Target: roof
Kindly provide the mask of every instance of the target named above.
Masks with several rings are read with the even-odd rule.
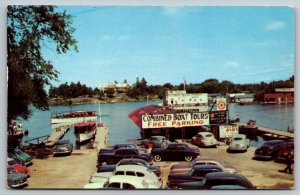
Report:
[[[116,166],[116,171],[137,171],[144,172],[148,170],[148,168],[140,165],[121,165],[117,167]]]
[[[77,123],[73,126],[77,127],[82,127],[95,125],[97,123],[94,121],[86,121],[88,122],[83,122]]]
[[[222,172],[213,172],[211,173],[207,173],[205,177],[208,179],[215,179],[230,178],[239,178],[246,179],[245,177],[236,173]]]
[[[169,114],[176,113],[176,110],[175,110],[161,106],[155,105],[151,105],[144,107],[134,110],[128,114],[128,116],[138,127],[138,128],[142,129],[142,115],[149,114]]]
[[[143,180],[145,179],[141,177],[132,176],[124,175],[114,175],[109,178],[109,183],[117,182],[124,183],[137,184],[141,185]]]

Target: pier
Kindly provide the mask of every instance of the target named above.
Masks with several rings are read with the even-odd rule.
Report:
[[[257,130],[257,134],[261,136],[268,135],[269,138],[274,138],[274,139],[278,138],[282,138],[284,137],[290,139],[294,139],[294,133],[291,133],[286,131],[274,129],[268,128],[257,126],[255,127],[259,128]],[[237,125],[240,126],[247,126],[247,124],[246,123],[242,123],[238,122],[236,123],[232,123]]]
[[[53,129],[52,132],[52,133],[44,142],[47,147],[51,147],[55,145],[58,140],[70,129],[70,126],[68,125],[63,125],[65,126],[60,126]]]

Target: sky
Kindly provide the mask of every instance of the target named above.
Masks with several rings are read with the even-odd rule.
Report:
[[[78,42],[78,52],[71,51],[66,54],[58,55],[48,47],[43,48],[44,57],[52,62],[56,70],[60,71],[59,82],[52,81],[54,87],[66,82],[78,82],[94,88],[104,83],[116,81],[120,84],[126,79],[129,84],[135,83],[137,77],[146,79],[149,85],[162,85],[166,83],[177,85],[184,82],[191,83],[200,83],[210,78],[217,78],[220,82],[226,80],[239,84],[251,83],[270,82],[274,80],[286,80],[294,74],[294,49],[295,45],[294,10],[289,7],[258,7],[185,6],[180,7],[130,6],[98,6],[94,7],[84,6],[58,6],[58,11],[66,10],[67,13],[73,16],[74,37]]]

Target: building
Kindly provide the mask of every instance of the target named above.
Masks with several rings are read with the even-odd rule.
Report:
[[[229,102],[236,103],[249,103],[254,102],[255,98],[255,94],[249,93],[237,93],[233,94],[229,94],[228,96]]]
[[[277,88],[276,87],[275,92],[271,93],[265,93],[264,96],[264,103],[269,104],[282,104],[293,103],[294,101],[294,88]]]
[[[99,88],[100,91],[106,92],[107,90],[112,89],[116,91],[114,92],[121,93],[125,93],[129,91],[127,90],[131,88],[131,86],[127,83],[104,83],[106,84],[101,84]]]

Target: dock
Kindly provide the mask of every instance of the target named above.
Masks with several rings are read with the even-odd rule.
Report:
[[[276,138],[282,137],[285,137],[290,139],[294,139],[294,133],[287,132],[287,131],[280,130],[268,128],[257,126],[255,127],[259,128],[257,130],[257,134],[262,136],[268,134],[270,138],[271,137]],[[232,123],[237,125],[240,126],[247,126],[247,124],[245,123],[238,122],[236,123]]]
[[[62,125],[64,126],[59,126],[53,129],[52,132],[52,133],[44,142],[47,147],[51,147],[55,145],[58,140],[70,129],[70,126],[68,125]]]
[[[97,126],[97,131],[95,137],[94,144],[93,142],[93,147],[97,149],[98,152],[100,149],[108,147],[109,143],[109,135],[108,131],[109,132],[108,128],[105,124],[101,123],[100,122]]]

